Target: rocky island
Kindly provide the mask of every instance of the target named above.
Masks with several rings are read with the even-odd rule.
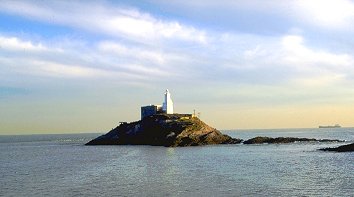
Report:
[[[98,137],[90,141],[85,145],[151,145],[171,147],[182,146],[192,146],[216,144],[233,144],[243,142],[239,139],[235,139],[223,134],[216,129],[209,126],[199,119],[195,114],[180,114],[174,113],[173,102],[170,93],[167,89],[164,95],[164,101],[162,105],[150,105],[141,107],[141,120],[129,123],[123,122],[118,126],[110,131],[106,134]]]
[[[189,114],[157,114],[148,116],[139,121],[128,123],[122,123],[118,126],[106,134],[94,139],[85,145],[151,145],[171,147],[182,146],[192,146],[218,144],[232,144],[241,143],[243,140],[232,138],[227,135],[225,135],[216,129],[209,126],[202,121],[200,119]]]
[[[342,142],[344,141],[338,140],[324,139],[306,138],[288,137],[278,137],[274,138],[268,137],[263,137],[257,136],[259,137],[252,138],[243,142],[245,144],[265,144],[263,143],[272,144],[288,143],[301,142]]]
[[[350,144],[344,145],[334,148],[325,148],[319,150],[326,151],[342,152],[353,152],[354,150],[354,143]]]

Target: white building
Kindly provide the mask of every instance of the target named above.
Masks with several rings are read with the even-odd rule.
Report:
[[[154,105],[142,106],[141,109],[141,119],[143,119],[145,117],[157,114],[163,113],[168,114],[172,114],[174,113],[173,106],[173,102],[171,98],[171,96],[167,88],[166,90],[164,100],[164,101],[161,107],[161,105]]]
[[[162,105],[162,109],[164,113],[165,112],[167,114],[171,114],[175,113],[173,111],[173,101],[172,101],[170,93],[168,89],[166,89],[165,95],[165,99]]]

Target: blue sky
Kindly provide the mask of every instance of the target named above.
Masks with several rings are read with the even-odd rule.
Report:
[[[9,1],[3,0],[0,7],[0,134],[35,133],[103,132],[113,127],[120,121],[132,121],[140,118],[140,106],[153,103],[161,103],[165,89],[170,88],[177,112],[190,113],[195,109],[200,112],[203,120],[220,129],[316,127],[321,124],[341,124],[345,126],[354,126],[354,122],[351,118],[354,110],[354,46],[354,1],[342,0],[333,1],[329,0],[267,1],[254,0],[246,1],[168,1],[156,0],[134,1]]]

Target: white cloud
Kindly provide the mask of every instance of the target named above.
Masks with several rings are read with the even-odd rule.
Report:
[[[49,62],[43,61],[35,60],[31,62],[27,62],[28,65],[32,65],[29,71],[35,74],[46,75],[44,76],[64,77],[106,77],[112,75],[110,72],[98,69],[80,66],[81,65],[75,65],[61,64],[54,62]]]
[[[257,57],[267,55],[267,51],[264,50],[261,45],[257,45],[256,47],[252,49],[248,49],[244,52],[244,56],[246,60],[248,59],[250,60],[254,58],[255,56],[259,56]]]
[[[231,26],[239,31],[248,31],[243,28],[248,26],[243,24],[243,20],[249,21],[253,24],[254,22],[259,25],[253,25],[251,31],[255,28],[260,32],[267,30],[272,30],[278,32],[282,28],[290,28],[294,25],[296,26],[309,28],[318,27],[324,28],[326,32],[328,29],[335,30],[354,31],[353,25],[354,21],[354,2],[350,0],[287,0],[289,1],[277,0],[268,1],[260,0],[249,0],[245,1],[239,0],[223,0],[219,1],[207,0],[181,1],[172,0],[168,1],[160,0],[153,0],[158,5],[168,7],[173,13],[176,10],[189,16],[203,20],[203,17],[210,19],[217,18],[220,22],[227,26]],[[233,22],[238,20],[240,23]],[[207,17],[211,15],[213,17]],[[208,13],[213,13],[212,15]]]
[[[80,65],[65,64],[59,63],[55,61],[48,61],[44,60],[25,57],[21,57],[17,56],[16,58],[8,57],[4,57],[0,58],[0,63],[2,66],[0,69],[0,71],[5,71],[9,75],[13,75],[13,73],[17,73],[28,76],[65,77],[70,77],[68,78],[76,77],[74,78],[81,77],[89,78],[96,77],[105,77],[113,75],[110,72],[94,68],[85,67]]]
[[[285,83],[296,85],[306,88],[321,87],[331,87],[343,83],[348,80],[353,76],[354,61],[354,57],[345,53],[332,53],[323,49],[312,48],[306,45],[306,43],[303,37],[298,35],[286,35],[279,38],[277,42],[268,44],[264,43],[244,51],[244,62],[252,62],[253,68],[255,70],[267,67],[267,71],[277,73],[276,71],[281,70],[283,81]],[[274,75],[275,78],[282,77]]]
[[[155,77],[169,77],[174,74],[169,73],[158,68],[153,67],[151,68],[141,65],[128,65],[127,64],[126,69],[134,72],[135,73],[140,73],[146,76]]]
[[[330,69],[334,71],[340,70],[353,64],[353,59],[350,55],[346,54],[335,54],[321,50],[315,50],[311,49],[304,45],[303,40],[304,39],[300,36],[289,35],[282,38],[281,45],[283,49],[284,57],[284,61],[294,66],[302,67],[302,68],[311,66],[315,66],[320,67],[326,69]]]
[[[43,21],[70,26],[74,28],[79,28],[116,37],[122,37],[140,42],[154,42],[161,39],[173,40],[188,41],[204,44],[208,41],[204,31],[202,31],[190,26],[182,24],[176,21],[166,21],[161,19],[155,18],[150,15],[131,8],[112,7],[109,5],[102,5],[89,2],[70,2],[66,1],[60,2],[53,1],[44,3],[44,2],[39,3],[22,1],[23,2],[13,1],[3,1],[0,6],[0,10],[7,12],[16,14]]]
[[[132,47],[128,47],[116,42],[110,41],[105,41],[98,43],[98,50],[105,53],[111,53],[118,56],[121,56],[133,58],[146,60],[153,63],[161,65],[165,63],[166,63],[166,54],[163,54],[159,52],[157,52],[152,49],[149,50],[140,48]]]
[[[177,75],[177,72],[170,72],[171,68],[165,65],[167,58],[177,58],[173,55],[165,55],[156,51],[142,48],[130,47],[114,42],[105,41],[97,43],[97,47],[90,48],[88,51],[86,46],[81,45],[76,46],[71,43],[66,46],[60,43],[60,47],[56,46],[54,42],[50,44],[40,43],[35,44],[31,41],[25,40],[15,37],[0,36],[0,52],[7,54],[0,59],[0,72],[10,72],[21,73],[27,75],[35,75],[54,77],[73,77],[96,78],[108,78],[118,80],[134,81],[135,80],[142,81],[154,79],[164,80],[165,78]]]
[[[42,43],[34,44],[32,42],[19,40],[18,38],[14,37],[6,37],[0,36],[0,48],[1,48],[14,51],[44,51],[48,49],[41,44]]]
[[[297,0],[299,1],[294,1],[293,6],[294,11],[297,13],[297,17],[301,18],[305,23],[310,23],[317,26],[321,26],[331,28],[353,28],[352,25],[354,21],[354,2],[349,0]]]

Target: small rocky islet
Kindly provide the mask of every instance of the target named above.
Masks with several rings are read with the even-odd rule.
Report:
[[[350,143],[352,144],[343,145],[338,147],[332,148],[324,148],[318,150],[326,151],[341,152],[353,152],[354,150],[354,143]]]
[[[257,136],[259,137],[252,138],[243,142],[245,144],[281,144],[285,143],[304,142],[343,142],[345,141],[334,139],[335,140],[328,139],[324,139],[306,138],[288,137],[278,137],[274,138],[270,137],[265,137]]]

